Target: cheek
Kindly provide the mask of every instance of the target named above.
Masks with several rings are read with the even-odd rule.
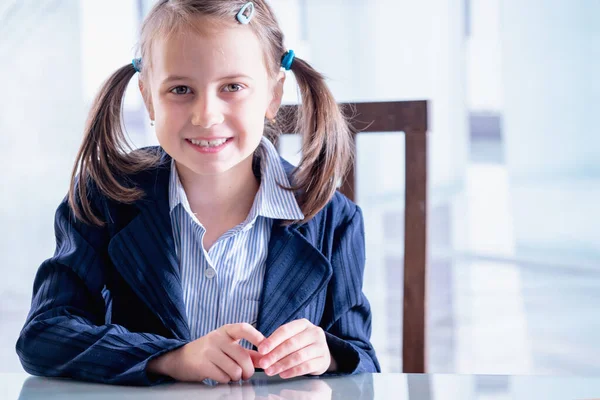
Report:
[[[264,127],[264,117],[265,109],[257,105],[257,101],[240,109],[235,113],[236,129],[245,133],[245,140],[253,142],[258,142],[263,133]]]
[[[165,99],[159,97],[157,101],[155,106],[155,110],[157,114],[157,118],[172,118],[173,115],[181,112],[180,110],[183,108],[182,105],[172,101],[168,101]]]
[[[262,135],[264,127],[264,120],[267,108],[267,100],[265,94],[261,93],[254,96],[241,103],[235,112],[236,119],[245,126],[245,130],[249,133]]]
[[[174,102],[162,101],[157,104],[155,108],[156,126],[162,130],[174,131],[178,130],[188,122],[190,115],[189,107],[184,104]]]
[[[155,104],[155,116],[156,120],[155,127],[155,133],[159,143],[164,148],[172,150],[178,141],[179,132],[183,129],[186,124],[188,114],[186,109],[183,105],[172,102],[158,100]]]

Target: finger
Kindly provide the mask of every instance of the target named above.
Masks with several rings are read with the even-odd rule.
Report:
[[[291,322],[280,327],[268,338],[263,340],[261,346],[257,346],[259,353],[265,355],[278,346],[286,340],[292,337],[305,330],[310,326],[315,326],[307,320],[305,319],[300,319]]]
[[[269,376],[280,374],[280,373],[291,369],[314,359],[320,358],[324,358],[324,353],[323,346],[317,345],[311,345],[301,349],[285,357],[264,371]],[[310,371],[306,373],[314,372],[315,371]]]
[[[287,370],[280,372],[279,375],[282,379],[289,379],[295,377],[312,374],[315,375],[317,370],[321,374],[320,370],[325,370],[324,364],[327,362],[325,357],[317,357],[319,358],[312,359],[301,364],[295,366]]]
[[[263,356],[256,351],[252,350],[246,350],[248,353],[250,357],[255,368],[261,368],[259,365],[259,361],[261,360]]]
[[[242,368],[231,358],[222,349],[215,349],[214,353],[211,356],[211,361],[229,376],[230,380],[235,382],[241,380],[242,376]]]
[[[211,379],[220,383],[228,383],[231,379],[229,375],[223,371],[220,367],[213,363],[209,373],[207,375],[206,373],[206,378]]]
[[[235,363],[242,368],[242,373],[241,380],[248,380],[254,374],[255,370],[254,365],[250,356],[247,350],[236,343],[232,343],[226,345],[221,348]]]
[[[259,332],[256,328],[251,325],[247,323],[238,323],[224,326],[226,333],[233,339],[237,341],[244,339],[252,344],[258,347],[262,343],[265,338],[263,334]]]
[[[259,362],[259,367],[265,369],[276,363],[289,355],[314,343],[318,341],[319,338],[318,333],[313,330],[307,329],[286,340],[263,357]]]

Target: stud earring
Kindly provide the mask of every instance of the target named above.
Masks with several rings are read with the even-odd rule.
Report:
[[[150,123],[151,126],[154,126],[155,124],[154,120],[151,120]]]

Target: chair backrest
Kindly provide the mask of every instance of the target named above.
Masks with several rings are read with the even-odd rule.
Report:
[[[400,101],[357,103],[345,103],[340,106],[351,109],[353,132],[362,134],[373,132],[396,132],[405,134],[405,213],[403,318],[403,372],[408,373],[425,373],[425,334],[426,264],[427,168],[427,125],[428,106],[427,101],[419,101]],[[346,176],[339,190],[355,202],[355,164]],[[282,106],[283,121],[279,121],[282,127],[293,127],[297,113],[297,105]],[[284,133],[295,133],[286,131],[291,129],[284,129]]]

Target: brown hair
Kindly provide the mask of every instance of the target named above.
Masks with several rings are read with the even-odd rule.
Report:
[[[138,151],[132,152],[122,129],[122,103],[127,85],[136,72],[132,63],[120,68],[104,83],[91,108],[85,129],[84,139],[77,156],[72,175],[69,196],[69,202],[77,218],[87,223],[102,225],[102,221],[94,214],[88,194],[88,183],[93,182],[102,194],[118,202],[131,203],[145,196],[139,188],[131,187],[124,183],[127,176],[151,167],[159,163],[159,154]],[[292,187],[305,218],[302,222],[308,221],[326,205],[334,195],[338,183],[346,173],[352,159],[351,134],[348,124],[325,82],[324,77],[303,60],[296,57],[291,67],[300,89],[301,99],[295,131],[303,135],[302,157],[298,168],[294,171]],[[197,28],[196,17],[207,16],[236,24],[235,15],[247,1],[241,0],[160,0],[152,9],[141,26],[139,50],[142,60],[141,81],[146,78],[151,67],[151,53],[153,41],[159,34],[163,37]],[[275,77],[280,69],[282,57],[286,51],[283,44],[284,36],[270,7],[264,0],[253,1],[255,8],[254,16],[248,26],[257,36],[264,47],[266,64],[270,76]],[[273,141],[280,133],[276,124],[266,123],[264,134]]]

